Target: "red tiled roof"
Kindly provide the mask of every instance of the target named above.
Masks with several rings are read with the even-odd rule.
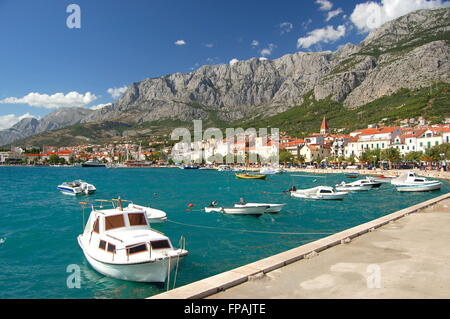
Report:
[[[362,136],[363,135],[369,135],[380,134],[391,133],[398,129],[398,127],[381,127],[377,128],[373,128],[363,129],[355,131],[356,132],[362,132],[358,135]]]

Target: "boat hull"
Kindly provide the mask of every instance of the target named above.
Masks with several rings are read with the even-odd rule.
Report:
[[[248,204],[244,205],[235,204],[235,207],[257,206],[268,206],[268,207],[265,211],[265,213],[274,214],[278,214],[283,208],[286,204],[274,204],[256,203],[246,203]]]
[[[439,182],[439,183],[430,184],[426,185],[411,185],[401,186],[397,186],[397,191],[402,192],[424,192],[438,190],[441,188],[442,184],[442,183]]]
[[[88,253],[86,253],[78,238],[79,244],[83,251],[85,257],[93,269],[101,274],[112,278],[129,281],[138,282],[165,283],[169,272],[173,270],[177,263],[178,258],[183,258],[183,256],[178,257],[176,256],[170,258],[170,267],[169,264],[169,259],[167,258],[160,260],[131,264],[116,264],[103,262],[91,257]]]
[[[235,174],[236,177],[240,179],[259,179],[263,180],[266,179],[266,175],[258,175],[242,174]]]
[[[338,185],[334,188],[338,191],[348,192],[349,191],[368,191],[373,188],[372,187],[371,185],[357,186],[348,187],[346,186],[340,186]]]
[[[342,192],[334,194],[323,194],[317,195],[305,194],[293,192],[291,194],[292,198],[293,197],[305,199],[322,200],[343,200],[344,198],[347,194],[346,192]]]

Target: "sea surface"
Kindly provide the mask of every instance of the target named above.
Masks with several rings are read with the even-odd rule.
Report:
[[[175,283],[176,287],[270,256],[438,196],[450,191],[450,184],[446,181],[440,191],[421,193],[398,193],[390,183],[366,193],[352,193],[343,201],[318,201],[295,199],[281,192],[294,185],[298,188],[307,188],[323,185],[333,186],[347,179],[342,174],[313,175],[302,173],[288,173],[271,176],[266,180],[237,180],[232,172],[159,168],[111,169],[99,168],[30,167],[0,167],[0,298],[143,298],[166,291],[167,285],[135,283],[108,278],[94,271],[87,262],[77,242],[77,237],[83,230],[83,215],[79,202],[120,197],[141,205],[162,209],[168,213],[169,222],[152,226],[169,236],[176,247],[181,236],[185,236],[189,255],[181,261]],[[249,202],[288,203],[279,215],[265,215],[261,217],[224,215],[219,213],[206,213],[200,210],[214,200],[225,206],[231,206],[238,201],[242,196]],[[61,182],[82,179],[97,186],[97,193],[92,196],[71,196],[61,194],[56,188]],[[70,265],[79,265],[81,279],[80,288],[69,288],[67,282],[70,275]],[[170,288],[175,284],[173,272]]]

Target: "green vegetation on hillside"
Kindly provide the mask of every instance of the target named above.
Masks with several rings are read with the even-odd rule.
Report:
[[[287,111],[268,118],[257,118],[250,121],[237,123],[233,126],[240,125],[245,128],[252,127],[275,127],[291,135],[301,137],[313,132],[317,132],[320,127],[322,119],[326,116],[330,128],[344,128],[346,132],[365,127],[370,124],[396,125],[402,120],[422,116],[433,123],[441,123],[445,118],[450,117],[450,83],[439,83],[431,87],[414,90],[402,89],[390,96],[383,97],[365,105],[354,109],[345,108],[342,103],[334,101],[329,98],[319,101],[315,100],[311,91],[304,96],[304,102],[299,106],[293,107]]]

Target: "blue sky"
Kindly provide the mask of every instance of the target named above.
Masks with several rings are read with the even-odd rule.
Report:
[[[170,1],[118,0],[50,0],[46,1],[0,0],[0,130],[10,126],[22,116],[34,116],[41,117],[61,106],[80,106],[89,107],[114,102],[123,90],[117,90],[148,77],[156,77],[176,72],[190,72],[202,65],[228,63],[233,59],[244,60],[254,57],[264,57],[274,59],[286,54],[302,51],[336,50],[339,46],[347,42],[358,43],[366,36],[369,29],[364,25],[369,4],[365,1],[327,0],[266,1],[246,0],[237,1],[177,0]],[[437,0],[380,0],[376,3],[382,11],[391,12],[393,7],[399,15],[404,14],[405,2],[414,1],[418,8],[429,5],[442,6],[450,3]],[[68,15],[65,8],[72,3],[79,5],[81,12],[81,28],[67,28],[66,21]],[[326,22],[331,13],[337,14]],[[394,17],[383,16],[383,21]]]

